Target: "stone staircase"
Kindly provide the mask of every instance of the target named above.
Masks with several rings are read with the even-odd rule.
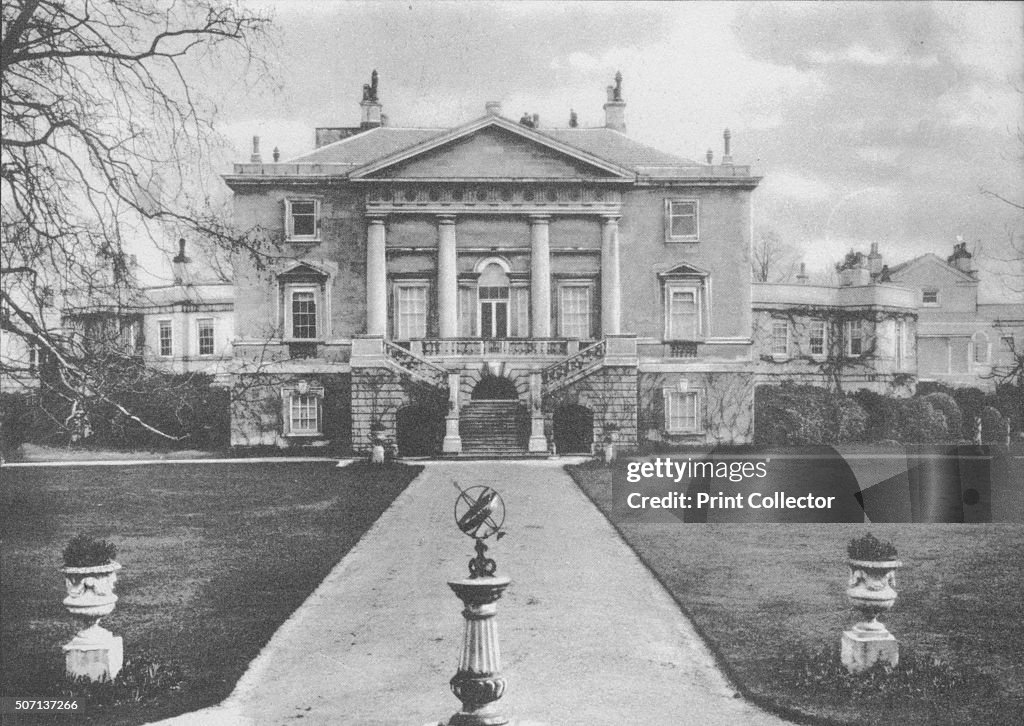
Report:
[[[523,456],[527,454],[523,427],[526,410],[517,400],[473,400],[463,406],[460,412],[460,435],[462,439],[462,455],[471,457],[504,458],[512,456]]]

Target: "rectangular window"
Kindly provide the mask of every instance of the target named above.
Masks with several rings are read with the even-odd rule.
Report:
[[[845,322],[846,334],[846,353],[850,356],[860,356],[863,352],[863,321],[859,320],[854,320]]]
[[[666,391],[665,404],[666,430],[670,433],[693,433],[699,431],[699,395],[697,391],[672,391]]]
[[[810,347],[810,352],[812,356],[825,356],[826,346],[826,326],[825,321],[815,320],[810,322],[810,333],[809,337]]]
[[[697,241],[699,235],[698,202],[694,200],[666,200],[666,217],[667,241]]]
[[[906,321],[902,319],[896,321],[895,328],[895,349],[896,367],[897,371],[903,370],[905,363],[906,327]]]
[[[697,340],[700,336],[700,302],[699,293],[696,288],[681,288],[671,287],[667,289],[668,313],[668,327],[667,336],[669,340]]]
[[[395,288],[395,316],[396,338],[400,340],[420,339],[426,337],[427,323],[427,287],[423,285],[402,285]]]
[[[210,356],[214,354],[214,323],[213,319],[201,319],[197,321],[198,349],[199,356]]]
[[[530,313],[529,306],[529,288],[525,286],[515,286],[510,288],[510,337],[517,338],[530,338],[529,318]]]
[[[591,336],[591,316],[590,287],[586,285],[565,285],[560,288],[559,295],[559,328],[561,337],[589,340]]]
[[[477,309],[477,292],[475,287],[464,286],[459,288],[458,297],[459,337],[476,337]]]
[[[786,357],[789,353],[789,323],[785,321],[776,321],[772,322],[772,356]]]
[[[171,357],[173,354],[173,340],[172,323],[168,320],[161,320],[158,324],[158,331],[159,355],[163,357]]]
[[[320,400],[318,396],[312,393],[303,394],[295,391],[289,398],[289,430],[291,434],[300,435],[320,434],[321,430],[320,409]]]
[[[317,339],[317,308],[316,293],[311,290],[293,290],[291,294],[291,337],[297,339]]]
[[[287,235],[290,240],[306,241],[319,239],[319,200],[287,200]]]
[[[28,349],[28,369],[30,373],[36,373],[38,369],[40,360],[40,349],[38,345],[34,343],[30,343]]]
[[[938,305],[938,294],[939,294],[937,290],[922,290],[922,305]]]

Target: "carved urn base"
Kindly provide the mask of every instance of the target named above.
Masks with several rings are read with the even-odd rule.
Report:
[[[507,684],[501,674],[500,651],[496,618],[496,602],[510,583],[508,577],[481,577],[448,582],[465,606],[463,613],[465,620],[463,649],[458,670],[450,682],[452,691],[462,703],[462,709],[448,720],[448,726],[499,726],[509,723],[509,719],[498,712],[496,703],[504,693]]]

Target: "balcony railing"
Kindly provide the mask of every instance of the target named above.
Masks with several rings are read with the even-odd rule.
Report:
[[[580,341],[561,339],[491,339],[461,338],[459,339],[426,339],[409,341],[408,349],[411,353],[428,358],[475,357],[490,356],[502,357],[561,358],[575,354],[580,348]]]
[[[574,377],[577,373],[599,364],[605,358],[607,351],[607,341],[603,340],[586,348],[569,358],[546,368],[542,372],[542,384],[548,391],[552,390],[568,379]]]
[[[383,345],[383,351],[386,356],[411,375],[439,388],[447,387],[447,371],[388,341],[381,341]]]

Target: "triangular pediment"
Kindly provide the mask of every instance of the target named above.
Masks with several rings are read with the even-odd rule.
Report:
[[[299,262],[277,274],[279,279],[286,279],[296,281],[321,281],[325,280],[330,276],[328,272],[313,265],[306,262]]]
[[[548,137],[542,133],[499,117],[491,116],[471,123],[353,171],[348,178],[355,180],[379,181],[388,180],[559,180],[628,181],[634,177],[631,171]]]
[[[687,263],[681,263],[659,273],[659,277],[666,278],[706,277],[709,273],[707,271]]]

